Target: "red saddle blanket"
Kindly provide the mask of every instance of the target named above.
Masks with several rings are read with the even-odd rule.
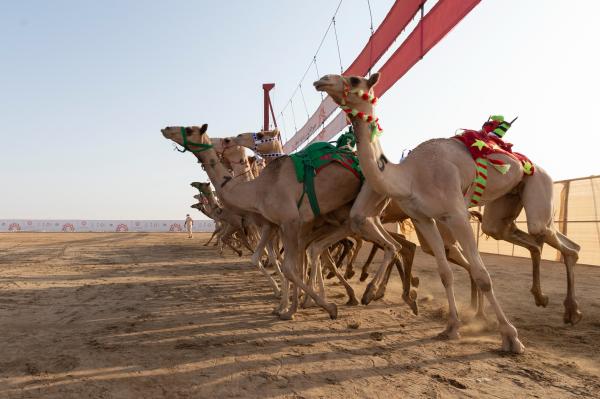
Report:
[[[497,137],[493,137],[482,131],[469,130],[465,130],[460,134],[452,138],[459,140],[466,146],[474,160],[481,158],[485,158],[489,160],[498,170],[502,171],[502,161],[487,158],[490,154],[503,154],[511,157],[521,162],[525,174],[532,175],[535,169],[533,163],[525,155],[512,151],[513,144],[508,143]]]

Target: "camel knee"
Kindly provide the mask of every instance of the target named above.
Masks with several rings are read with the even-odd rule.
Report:
[[[453,283],[453,275],[452,271],[448,268],[447,270],[444,270],[440,272],[440,276],[443,286],[446,287],[451,286]]]
[[[486,235],[491,237],[497,240],[501,240],[505,237],[508,232],[507,226],[490,225],[482,224],[481,229],[482,227],[482,232]]]
[[[352,231],[356,234],[360,234],[364,225],[366,221],[366,219],[363,215],[355,214],[354,215],[350,215],[350,226]]]
[[[479,289],[483,292],[489,292],[492,288],[492,282],[490,277],[488,273],[484,272],[472,272],[472,277],[476,284]]]
[[[547,223],[546,223],[542,221],[530,220],[532,221],[528,221],[527,225],[529,234],[535,237],[537,242],[543,242],[545,236],[548,230],[548,228]]]

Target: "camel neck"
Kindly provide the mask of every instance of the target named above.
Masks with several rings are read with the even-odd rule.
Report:
[[[256,189],[252,186],[253,180],[245,181],[234,178],[228,170],[222,165],[213,149],[195,154],[199,161],[203,166],[219,197],[227,206],[236,208],[242,211],[256,212],[255,204],[257,203],[256,198]]]
[[[408,180],[403,184],[398,184],[399,179],[405,178],[405,174],[399,173],[402,168],[402,164],[394,164],[390,162],[384,154],[377,136],[373,136],[373,141],[371,141],[371,131],[370,124],[357,118],[352,118],[352,125],[354,129],[357,140],[357,153],[362,171],[366,180],[378,194],[397,198],[408,196],[409,192]]]

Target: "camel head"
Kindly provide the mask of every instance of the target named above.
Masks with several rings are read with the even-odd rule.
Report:
[[[192,182],[190,185],[195,188],[198,189],[201,194],[205,194],[213,192],[212,191],[209,182]],[[196,196],[193,197],[196,198]]]
[[[229,138],[222,139],[224,144],[224,148],[222,152],[222,160],[225,165],[231,170],[233,164],[238,164],[246,167],[247,162],[248,162],[245,148],[236,144],[229,140]]]
[[[378,82],[380,77],[380,73],[375,73],[368,78],[356,76],[345,76],[332,74],[324,76],[313,84],[317,91],[326,92],[338,105],[349,107],[368,114],[372,114],[372,108],[374,101],[370,101],[373,96],[373,88]]]
[[[196,153],[201,152],[209,148],[212,148],[211,140],[206,133],[208,125],[204,123],[201,127],[195,126],[182,127],[182,126],[167,127],[161,130],[164,137],[171,140],[184,147],[184,151],[188,151]]]
[[[223,139],[224,141],[248,148],[254,151],[254,152],[262,157],[268,157],[272,159],[284,155],[281,142],[281,135],[279,129],[274,129],[272,130],[265,130],[255,133],[252,132],[240,134],[234,137],[230,137]]]
[[[272,149],[274,143],[281,140],[280,136],[280,132],[277,128],[273,130],[268,130],[255,133],[252,132],[239,134],[235,137],[230,137],[223,139],[226,141],[230,141],[236,144],[253,150],[256,152],[267,152]]]

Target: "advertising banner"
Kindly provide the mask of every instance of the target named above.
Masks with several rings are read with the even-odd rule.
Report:
[[[184,220],[54,220],[0,219],[0,232],[181,232],[185,231]],[[211,220],[194,220],[193,227],[193,231],[198,232],[213,232],[215,223]]]

